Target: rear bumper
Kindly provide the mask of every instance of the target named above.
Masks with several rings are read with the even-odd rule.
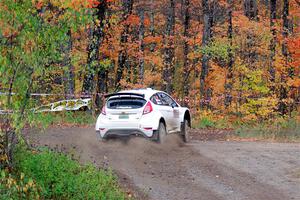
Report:
[[[124,129],[117,128],[119,129],[96,130],[96,134],[98,139],[105,138],[112,136],[124,136],[137,135],[142,136],[148,138],[152,137],[153,133],[153,130],[146,130],[130,128],[122,128]]]
[[[153,112],[151,113],[143,116],[138,120],[124,120],[116,121],[112,120],[101,114],[99,116],[96,123],[95,129],[98,134],[101,138],[104,138],[110,135],[124,136],[135,135],[140,135],[148,138],[152,137],[153,133],[153,131],[158,129],[160,117],[157,112]]]

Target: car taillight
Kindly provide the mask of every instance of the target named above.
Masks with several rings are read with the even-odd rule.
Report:
[[[153,111],[153,108],[151,102],[150,104],[150,100],[146,105],[143,111],[143,115],[147,114]]]
[[[106,115],[106,110],[104,105],[102,108],[101,114]]]

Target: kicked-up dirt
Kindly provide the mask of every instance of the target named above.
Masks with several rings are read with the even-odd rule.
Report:
[[[112,168],[119,176],[121,185],[129,192],[133,189],[133,194],[137,199],[174,200],[222,200],[277,200],[300,199],[300,144],[251,142],[206,141],[192,140],[189,144],[185,144],[175,135],[169,135],[165,144],[157,144],[142,138],[122,139],[113,139],[104,143],[97,140],[93,128],[74,128],[52,128],[43,133],[30,133],[29,137],[32,144],[39,146],[46,146],[63,150],[75,155],[80,161],[93,163],[99,167]]]

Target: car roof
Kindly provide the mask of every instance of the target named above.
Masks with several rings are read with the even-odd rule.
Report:
[[[132,93],[141,94],[145,96],[145,99],[149,99],[152,95],[158,92],[163,92],[161,91],[150,88],[141,88],[143,89],[139,89],[125,90],[120,91],[117,93]]]

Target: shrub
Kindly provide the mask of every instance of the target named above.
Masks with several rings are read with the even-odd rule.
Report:
[[[211,112],[198,112],[192,124],[194,128],[202,128],[200,129],[209,128],[226,129],[231,128],[231,125],[228,118],[217,113],[215,114]]]
[[[16,164],[17,169],[32,177],[41,188],[41,196],[45,199],[119,199],[124,199],[124,195],[117,186],[116,180],[112,173],[99,170],[92,166],[81,166],[78,162],[63,154],[52,152],[48,150],[43,150],[43,151],[35,153],[24,151],[17,153],[17,158],[18,162]]]
[[[210,128],[215,126],[215,122],[211,119],[207,117],[202,117],[196,125],[197,128]]]
[[[0,199],[8,199],[6,200],[13,199],[11,200],[18,199],[39,199],[39,196],[37,187],[33,180],[30,178],[25,177],[23,173],[21,173],[19,177],[14,176],[2,170],[0,176]]]

